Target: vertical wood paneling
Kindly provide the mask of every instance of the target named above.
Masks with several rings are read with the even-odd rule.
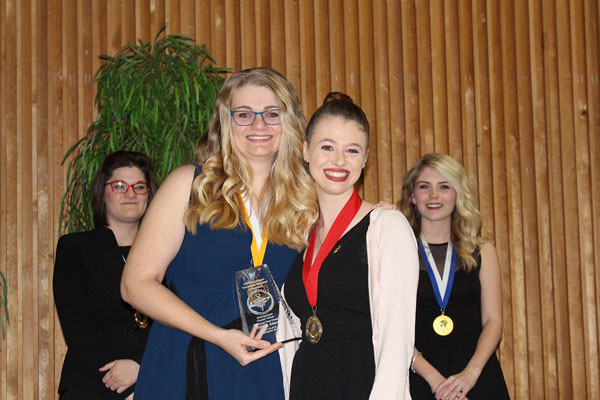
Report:
[[[550,195],[549,201],[550,209],[550,223],[552,234],[550,238],[553,270],[554,308],[554,317],[556,321],[556,332],[555,345],[557,350],[556,357],[558,376],[567,377],[572,376],[570,356],[570,341],[569,316],[564,235],[563,200],[563,195]],[[546,78],[544,90],[546,97],[546,123],[548,135],[549,194],[561,193],[562,179],[560,149],[560,120],[558,110],[560,106],[556,14],[556,6],[543,1],[542,5],[543,15],[543,23],[545,28],[544,45],[545,50],[544,59],[544,67]],[[559,398],[569,398],[573,392],[572,379],[558,379],[558,386]]]
[[[572,54],[573,98],[575,150],[577,201],[577,214],[579,221],[579,248],[581,267],[581,285],[583,313],[586,317],[583,321],[583,330],[586,365],[585,371],[586,385],[586,394],[588,398],[600,398],[600,383],[598,367],[598,334],[596,322],[596,300],[593,259],[593,238],[592,215],[590,191],[591,184],[590,177],[590,165],[588,131],[588,107],[586,76],[585,37],[584,8],[582,2],[570,2],[571,31],[570,31]]]
[[[459,2],[458,15],[458,21],[459,47],[461,113],[462,119],[461,123],[462,129],[462,159],[457,157],[463,164],[467,173],[471,176],[476,176],[477,172],[477,166],[475,153],[476,149],[475,102],[473,46],[473,37],[472,14],[471,6],[466,2]],[[471,179],[476,189],[477,183]]]
[[[404,0],[401,4],[402,46],[404,92],[404,117],[406,136],[406,167],[408,170],[421,155],[419,136],[414,133],[419,132],[418,85],[417,41],[416,32],[415,6],[413,2]]]
[[[461,120],[461,95],[460,91],[461,79],[461,75],[459,61],[458,6],[456,2],[448,2],[444,1],[444,13],[445,17],[444,22],[445,27],[446,81],[447,100],[448,128],[448,146],[447,153],[459,160],[462,158],[462,135],[458,134],[462,131]]]
[[[544,66],[542,32],[542,11],[541,2],[536,0],[529,3],[530,7],[529,19],[530,29],[531,84],[532,96],[532,123],[534,146],[533,150],[535,157],[533,162],[535,170],[534,180],[536,197],[538,252],[538,277],[540,284],[540,304],[541,310],[539,315],[538,324],[542,321],[548,326],[555,327],[553,288],[552,275],[547,273],[547,266],[552,265],[550,236],[551,236],[550,216],[548,156],[547,151],[548,146],[546,133],[545,108],[547,100],[544,95]],[[543,374],[538,374],[538,378],[543,380],[543,390],[546,398],[558,398],[558,389],[556,351],[556,343],[554,336],[555,329],[542,329],[541,333],[542,341],[537,347],[544,346],[539,355],[543,364]]]
[[[584,353],[583,318],[581,283],[579,249],[579,223],[577,213],[577,194],[575,190],[564,190],[563,194],[565,227],[565,245],[567,296],[569,315],[570,347],[570,359],[572,370],[573,396],[584,398],[586,394],[586,378],[585,363],[578,362]],[[572,52],[570,40],[570,13],[568,1],[557,1],[556,19],[557,31],[558,66],[560,125],[561,168],[563,186],[576,187],[574,128],[572,75]]]
[[[481,233],[483,237],[491,238],[493,233],[493,206],[493,198],[492,181],[486,178],[491,168],[491,146],[489,112],[489,82],[487,52],[486,17],[486,8],[483,0],[478,0],[472,5],[473,42],[474,98],[475,117],[474,119],[476,147],[476,172],[472,176],[472,180],[476,182],[477,197],[479,201],[479,207],[484,223]]]
[[[374,69],[375,77],[375,116],[370,120],[376,122],[371,124],[372,128],[371,140],[376,146],[371,145],[370,157],[377,159],[377,175],[378,199],[390,202],[392,201],[392,176],[390,145],[389,86],[388,36],[388,31],[386,15],[387,10],[383,2],[375,2],[373,8]]]
[[[9,32],[6,22],[6,2],[0,2],[0,270],[6,278],[8,274],[7,267],[7,213],[3,210],[7,210],[7,194],[5,189],[8,183],[7,174],[7,169],[8,163],[6,151],[7,147],[8,133],[6,121],[7,112],[6,91],[6,73],[8,57],[6,50],[9,43],[6,36]],[[2,371],[7,371],[7,342],[0,342],[0,350],[4,351],[0,355],[0,388],[0,400],[6,399],[7,389],[7,374]]]
[[[345,85],[345,77],[346,73],[344,63],[346,54],[344,46],[344,36],[345,38],[344,26],[345,22],[343,16],[343,9],[342,0],[329,0],[328,5],[330,17],[328,23],[330,34],[328,35],[329,39],[329,47],[330,69],[329,73],[330,77],[330,91],[337,91],[346,92]]]
[[[374,63],[374,39],[372,34],[374,25],[372,4],[368,2],[358,2],[358,23],[360,28],[358,32],[358,40],[360,51],[360,58],[359,62],[360,72],[360,105],[370,121],[375,121],[376,104],[375,93],[375,87],[378,83],[375,76]],[[364,178],[363,183],[363,196],[367,201],[374,202],[378,197],[378,184],[377,153],[378,149],[375,145],[377,142],[377,124],[372,124],[376,127],[371,133],[371,143],[370,156],[367,162],[367,166],[363,171]]]
[[[55,359],[54,344],[54,305],[52,297],[47,294],[52,292],[51,282],[53,267],[54,237],[53,235],[54,221],[51,205],[51,159],[49,155],[48,102],[48,57],[46,43],[47,21],[47,13],[46,2],[34,2],[32,9],[33,31],[32,48],[33,52],[32,65],[32,77],[34,82],[32,110],[33,109],[32,127],[34,144],[32,150],[35,164],[32,168],[34,173],[33,180],[35,184],[36,200],[34,219],[34,239],[37,247],[34,256],[34,264],[38,266],[37,287],[39,292],[37,300],[38,342],[38,364],[35,370],[39,377],[38,383],[39,399],[48,400],[55,398],[54,372]]]
[[[0,0],[0,269],[8,277],[10,320],[6,341],[0,342],[0,399],[54,399],[66,346],[53,307],[51,280],[65,170],[60,162],[66,149],[85,132],[95,115],[93,74],[100,65],[99,54],[114,54],[128,41],[152,39],[161,24],[168,23],[167,31],[189,34],[206,46],[219,65],[237,69],[265,65],[283,72],[297,88],[308,117],[331,89],[346,92],[364,109],[372,124],[372,143],[362,189],[367,200],[399,200],[403,173],[426,151],[445,151],[463,162],[476,191],[484,222],[482,234],[493,241],[498,249],[503,287],[504,334],[498,353],[512,398],[600,399],[600,360],[598,355],[600,323],[600,150],[600,12],[597,1],[555,0],[502,1],[380,0],[121,0],[117,1],[51,0]]]
[[[257,65],[257,56],[256,51],[257,47],[256,42],[256,38],[258,29],[256,21],[257,21],[257,16],[255,13],[254,0],[241,0],[239,11],[240,16],[241,36],[241,58],[244,62],[240,65],[242,69]],[[233,25],[235,21],[231,21],[231,25]],[[230,19],[228,13],[228,23]],[[237,46],[232,46],[230,47],[234,48]]]
[[[225,63],[227,67],[237,70],[249,67],[242,63],[242,56],[246,56],[246,52],[242,53],[245,42],[241,39],[247,35],[252,35],[253,30],[253,21],[246,19],[246,9],[242,14],[242,9],[245,4],[249,4],[250,0],[226,0],[225,3],[223,24],[218,27],[224,30],[224,37],[227,44],[225,54]],[[248,57],[255,57],[254,53],[248,51]],[[240,16],[244,16],[244,22],[240,21]],[[244,30],[244,36],[240,35],[242,30]],[[247,32],[250,28],[250,34]]]
[[[269,0],[256,0],[255,10],[257,31],[254,39],[257,47],[256,52],[257,61],[255,65],[272,65],[271,58],[271,44],[270,35],[271,31],[270,24],[270,15]]]
[[[37,334],[36,301],[37,293],[34,288],[37,265],[33,264],[32,234],[33,236],[32,221],[32,158],[31,121],[32,117],[31,76],[32,72],[31,59],[31,29],[17,29],[17,91],[20,95],[17,99],[17,156],[17,204],[22,205],[17,212],[17,235],[21,242],[18,262],[21,267],[20,285],[22,289],[21,295],[22,339],[23,348],[31,348],[36,345]],[[27,384],[23,386],[22,399],[31,400],[37,392],[38,382],[38,375],[35,370],[37,363],[38,352],[27,351],[22,353],[23,379]],[[22,27],[31,27],[31,4],[26,0],[17,5],[17,26]]]
[[[522,249],[523,265],[525,280],[525,294],[527,317],[527,338],[538,338],[542,336],[541,325],[539,274],[539,265],[537,233],[536,198],[535,193],[532,189],[535,185],[535,159],[531,156],[534,152],[532,117],[532,97],[530,51],[532,45],[529,40],[530,28],[528,18],[529,12],[533,13],[525,2],[515,2],[515,15],[516,37],[521,39],[516,41],[518,116],[518,130],[521,190],[523,245]],[[542,360],[542,343],[538,340],[528,340],[528,351],[529,391],[535,393],[542,393],[544,389],[543,375],[536,372],[543,371]],[[527,268],[525,264],[525,256],[527,260]]]
[[[419,127],[421,147],[422,154],[434,151],[433,110],[432,83],[431,79],[432,75],[431,32],[429,0],[416,0],[416,23],[417,63],[418,67],[417,72],[418,96],[419,120]]]
[[[503,61],[502,59],[504,103],[504,120],[507,176],[508,236],[511,283],[512,318],[516,337],[524,339],[514,343],[513,354],[515,365],[515,388],[516,396],[524,398],[528,395],[529,379],[527,371],[527,322],[526,313],[525,283],[523,265],[522,240],[521,191],[518,166],[519,160],[518,135],[518,124],[517,89],[516,80],[517,68],[515,64],[516,46],[514,12],[514,5],[509,2],[502,2],[500,6],[502,45]]]
[[[330,73],[330,45],[329,40],[330,36],[329,25],[329,17],[328,2],[319,0],[313,2],[313,14],[314,21],[313,25],[314,33],[314,47],[311,52],[314,56],[316,79],[314,83],[316,87],[316,96],[315,100],[316,106],[320,106],[324,98],[330,91],[331,86]]]
[[[270,52],[271,66],[276,70],[286,74],[286,50],[286,36],[285,34],[287,22],[285,16],[285,3],[276,0],[272,0],[268,3],[270,30],[270,42],[268,45]]]
[[[484,221],[485,224],[494,223],[494,240],[498,254],[501,268],[503,301],[503,339],[500,344],[500,358],[511,398],[515,398],[515,364],[513,348],[514,336],[512,319],[511,272],[509,266],[508,215],[507,205],[506,162],[504,115],[503,102],[504,104],[503,84],[501,11],[498,3],[488,3],[486,9],[486,19],[488,26],[489,72],[490,78],[490,124],[492,155],[493,204],[494,214],[493,221]],[[450,140],[451,149],[455,148]]]
[[[400,4],[397,2],[388,2],[387,19],[388,35],[389,79],[390,127],[389,125],[391,140],[389,151],[391,155],[392,171],[391,179],[392,191],[392,201],[395,203],[400,200],[402,188],[403,177],[406,171],[406,139],[405,121],[403,112],[404,108],[403,88],[404,84],[403,77],[402,40],[402,34]]]
[[[300,60],[301,72],[300,70],[301,85],[298,89],[298,93],[301,97],[302,104],[304,108],[309,116],[318,106],[316,85],[317,75],[315,59],[315,32],[312,28],[314,25],[314,6],[312,0],[307,0],[299,3],[299,10]]]
[[[444,32],[444,3],[442,0],[432,1],[430,6],[431,18],[431,25],[430,29],[431,41],[431,53],[432,83],[431,87],[432,91],[433,133],[432,137],[433,141],[433,149],[437,152],[447,153],[448,149],[447,98],[445,80],[446,73],[445,58],[445,42],[446,40]]]
[[[597,2],[585,2],[585,11],[586,67],[586,78],[588,101],[589,106],[588,113],[589,117],[588,132],[590,144],[591,193],[592,203],[592,214],[591,221],[600,221],[600,190],[594,182],[600,182],[600,137],[598,131],[600,127],[600,51],[597,45],[600,41],[600,31],[598,26],[600,17],[600,9]],[[595,266],[600,265],[600,243],[600,224],[594,223],[592,229],[593,239],[594,259],[592,264]],[[596,330],[600,332],[600,268],[595,268],[596,314]]]
[[[195,37],[195,13],[194,11],[195,7],[194,0],[181,0],[180,7],[180,22],[181,24],[179,32],[190,36]]]
[[[4,97],[2,103],[5,104],[3,129],[7,134],[5,146],[2,150],[6,152],[6,167],[1,168],[6,170],[6,182],[16,187],[18,180],[17,171],[18,167],[17,130],[17,101],[8,101],[8,99],[17,99],[17,43],[18,27],[17,22],[16,1],[5,1],[4,20],[3,20],[5,44],[2,54],[6,56],[3,72],[4,84]],[[18,350],[23,347],[22,336],[21,307],[22,303],[21,268],[6,268],[6,274],[8,289],[8,303],[12,307],[10,311],[13,323],[7,328],[6,351],[7,362],[6,377],[6,398],[22,398],[23,385],[19,385],[20,371],[23,365],[22,352]],[[6,210],[15,210],[7,214],[6,225],[6,266],[18,266],[19,248],[21,242],[18,237],[18,218],[20,214],[18,204],[18,189],[9,191],[6,195]]]
[[[63,176],[64,172],[60,167],[60,162],[63,155],[63,96],[62,84],[63,78],[62,68],[63,62],[62,29],[62,20],[61,3],[57,0],[48,1],[47,11],[48,15],[48,70],[48,121],[49,133],[48,148],[51,154],[52,172],[51,176],[52,194],[52,213],[55,217],[53,227],[53,243],[56,243],[58,231],[58,221],[60,197],[64,190]],[[54,325],[55,351],[54,366],[54,388],[56,393],[66,348],[58,319],[55,312]]]
[[[300,18],[299,0],[291,0],[285,2],[284,6],[285,24],[285,58],[286,66],[285,71],[286,75],[290,81],[295,87],[299,95],[302,96],[301,90],[302,86],[301,63],[302,58]]]

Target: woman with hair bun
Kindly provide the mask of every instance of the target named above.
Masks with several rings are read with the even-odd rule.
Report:
[[[438,153],[430,153],[419,159],[405,177],[400,205],[419,241],[420,271],[416,318],[415,347],[411,362],[410,388],[413,399],[433,399],[444,400],[508,399],[507,389],[495,351],[502,336],[502,297],[501,280],[497,254],[493,244],[479,237],[481,221],[464,168],[450,156]]]
[[[296,343],[287,343],[282,351],[286,373],[290,378],[290,400],[404,399],[410,398],[408,388],[408,370],[414,342],[414,324],[418,266],[416,243],[408,222],[400,212],[375,206],[361,199],[354,187],[360,176],[367,160],[369,140],[369,124],[363,111],[344,93],[330,93],[308,123],[304,148],[304,158],[317,187],[319,217],[312,230],[307,250],[297,258],[286,280],[284,293],[292,310],[299,318],[302,329],[302,339],[296,352]]]

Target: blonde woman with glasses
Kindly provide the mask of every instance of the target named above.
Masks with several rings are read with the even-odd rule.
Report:
[[[305,246],[309,230],[316,218],[315,188],[302,163],[302,137],[305,121],[299,100],[289,80],[267,67],[239,71],[228,78],[220,91],[205,140],[197,146],[197,166],[190,165],[174,170],[162,185],[145,219],[124,271],[121,288],[123,297],[155,320],[142,362],[135,399],[282,399],[284,395],[279,356],[275,351],[281,346],[261,339],[263,331],[244,334],[240,329],[240,311],[236,294],[235,274],[246,267],[267,264],[277,285],[281,286],[299,250]]]

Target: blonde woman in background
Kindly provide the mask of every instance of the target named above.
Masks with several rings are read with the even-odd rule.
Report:
[[[226,80],[219,94],[206,139],[197,149],[197,166],[188,165],[175,170],[163,184],[147,213],[125,268],[121,287],[123,298],[155,320],[143,358],[135,394],[136,400],[200,398],[221,399],[280,399],[284,398],[279,357],[275,352],[280,346],[242,333],[235,321],[240,317],[234,280],[235,272],[249,267],[253,259],[251,245],[267,244],[263,262],[268,264],[278,286],[282,284],[299,250],[304,247],[311,226],[316,218],[315,194],[312,182],[301,162],[302,137],[305,121],[299,100],[289,80],[267,67],[236,72]],[[248,352],[247,346],[256,347],[258,351]]]
[[[419,243],[420,273],[416,315],[415,348],[411,364],[410,386],[413,399],[508,399],[508,394],[502,371],[495,352],[502,335],[502,288],[497,253],[492,243],[479,238],[481,221],[464,168],[450,156],[431,152],[418,160],[406,176],[399,206],[411,225]]]

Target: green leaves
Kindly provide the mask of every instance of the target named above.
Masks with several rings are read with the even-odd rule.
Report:
[[[115,56],[101,55],[103,63],[95,75],[97,90],[95,101],[98,111],[97,119],[90,125],[87,135],[69,148],[63,159],[63,163],[70,158],[67,170],[67,188],[62,200],[59,229],[61,233],[85,230],[94,227],[90,196],[91,183],[104,157],[112,151],[129,150],[144,152],[154,160],[156,178],[159,185],[174,168],[193,161],[194,149],[199,137],[204,131],[215,104],[216,96],[224,80],[222,73],[228,70],[214,66],[215,62],[204,46],[195,45],[191,37],[180,34],[173,34],[160,38],[165,29],[164,25],[158,32],[153,43],[141,41],[137,44],[129,43]]]

